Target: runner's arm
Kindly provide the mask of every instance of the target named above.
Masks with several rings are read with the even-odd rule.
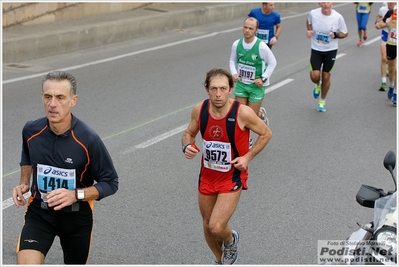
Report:
[[[279,38],[282,30],[282,24],[280,23],[278,24],[276,24],[276,30],[274,36],[277,36],[275,37]]]
[[[267,45],[263,42],[261,42],[259,48],[260,52],[259,50],[262,59],[267,65],[267,66],[264,73],[263,72],[262,77],[269,79],[271,76],[277,64],[277,63],[276,59],[274,55]]]
[[[239,114],[239,124],[245,125],[244,127],[254,132],[258,137],[255,142],[252,148],[248,152],[248,153],[244,156],[248,158],[248,161],[252,160],[260,151],[262,151],[272,137],[272,132],[268,126],[264,123],[250,107],[244,105],[240,105]]]
[[[234,42],[231,48],[231,53],[229,63],[230,68],[230,72],[233,76],[237,74],[238,73],[237,68],[237,57],[236,52],[238,41],[238,40]]]
[[[198,121],[201,107],[201,104],[197,104],[192,110],[191,114],[191,118],[189,123],[182,137],[182,148],[185,144],[191,144],[195,143],[195,138],[199,131]],[[190,145],[188,145],[186,148],[184,153],[186,158],[191,159],[198,153],[198,150],[193,147]]]
[[[32,166],[30,165],[21,165],[21,173],[20,184],[13,189],[12,196],[15,205],[18,207],[22,206],[26,204],[26,201],[23,195],[29,191],[30,181],[30,180],[32,173]]]

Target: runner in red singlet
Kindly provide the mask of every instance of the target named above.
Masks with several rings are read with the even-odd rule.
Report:
[[[230,227],[228,223],[237,206],[242,190],[247,189],[248,167],[249,162],[265,147],[272,135],[271,131],[250,107],[241,104],[229,96],[233,89],[234,84],[233,77],[228,71],[221,69],[213,69],[207,73],[204,85],[209,98],[193,107],[190,121],[182,138],[183,152],[187,159],[193,159],[197,153],[202,152],[202,160],[199,178],[199,191],[198,198],[200,211],[203,218],[203,225],[206,242],[216,257],[216,264],[232,264],[236,262],[238,256],[237,249],[239,238],[238,232]],[[248,148],[249,130],[257,134],[258,138],[251,149]],[[196,136],[201,131],[202,143],[197,150],[194,145]]]

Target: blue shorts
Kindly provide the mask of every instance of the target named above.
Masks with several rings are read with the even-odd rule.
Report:
[[[381,37],[381,41],[386,42],[387,42],[388,36],[388,32],[384,30],[382,30]]]
[[[367,24],[369,17],[370,13],[360,13],[356,12],[357,17],[358,29],[359,30],[366,30],[367,26]]]

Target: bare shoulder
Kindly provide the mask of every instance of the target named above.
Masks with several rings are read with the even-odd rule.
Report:
[[[248,126],[251,124],[255,123],[258,117],[254,111],[253,110],[253,109],[246,105],[241,104],[238,113],[238,121],[240,125],[241,128],[245,128],[243,127],[249,128]]]
[[[193,108],[192,107],[191,116],[191,121],[194,122],[198,122],[201,114],[201,110],[204,102],[202,100],[202,102],[195,104]]]
[[[255,113],[253,110],[253,109],[246,105],[242,104],[240,104],[239,115],[242,116],[250,116],[252,112],[254,115]]]
[[[199,102],[201,103],[197,103],[193,108],[191,113],[193,115],[191,116],[197,117],[199,116],[203,102]]]

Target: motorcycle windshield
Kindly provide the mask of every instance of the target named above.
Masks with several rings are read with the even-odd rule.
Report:
[[[374,227],[375,231],[379,229],[384,225],[391,225],[389,226],[397,227],[397,196],[396,192],[391,195],[381,198],[375,201],[374,212]]]

